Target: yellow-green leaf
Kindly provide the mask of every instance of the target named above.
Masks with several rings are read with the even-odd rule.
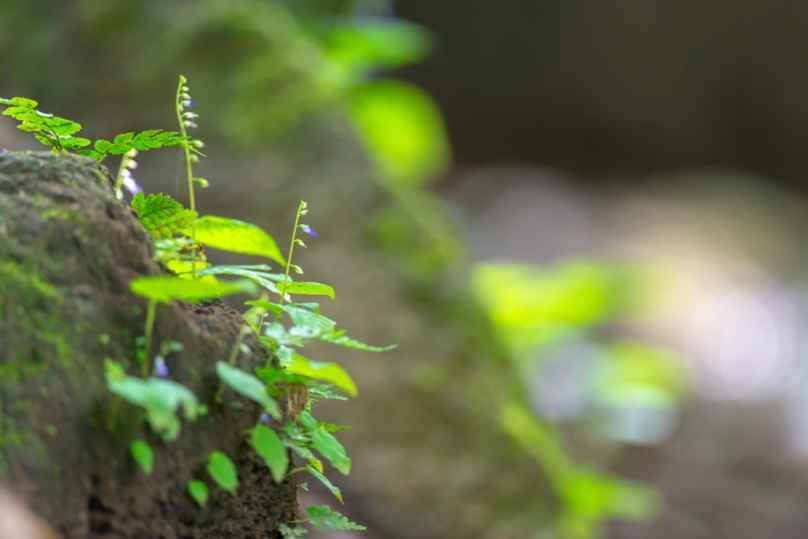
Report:
[[[186,234],[209,247],[237,253],[265,256],[282,264],[286,263],[274,239],[262,229],[249,223],[217,216],[207,215],[199,219],[195,224],[185,230]]]
[[[291,373],[306,376],[334,384],[354,396],[357,394],[357,389],[355,384],[346,371],[340,366],[334,363],[313,361],[293,352],[292,357],[292,363],[286,366],[286,370]]]
[[[257,294],[258,288],[256,284],[246,279],[228,282],[210,282],[203,280],[189,280],[176,277],[157,276],[155,277],[143,277],[133,280],[130,284],[130,288],[134,293],[158,302],[169,303],[174,299],[196,300],[207,299],[237,293]]]

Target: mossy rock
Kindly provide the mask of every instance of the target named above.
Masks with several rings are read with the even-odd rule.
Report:
[[[158,307],[155,340],[178,340],[185,348],[166,359],[173,379],[188,386],[210,410],[194,422],[183,421],[181,436],[174,443],[164,443],[145,426],[140,410],[123,403],[112,430],[108,426],[114,396],[107,390],[104,375],[105,357],[124,363],[133,375],[137,370],[134,341],[143,332],[146,302],[129,291],[129,281],[140,276],[161,274],[164,270],[152,260],[153,243],[133,212],[114,197],[110,172],[89,158],[41,153],[0,153],[0,431],[0,485],[6,486],[67,537],[277,537],[276,524],[296,518],[296,482],[293,477],[276,486],[261,460],[246,446],[242,432],[252,426],[261,410],[232,394],[220,406],[213,397],[219,385],[215,372],[215,361],[228,357],[243,321],[237,313],[216,305],[194,306],[181,302]],[[241,485],[235,497],[213,486],[204,471],[207,455],[214,450],[225,451],[237,465]],[[155,470],[148,477],[136,466],[128,450],[131,441],[145,439],[155,451]],[[192,479],[206,480],[212,492],[206,509],[198,507],[186,493],[186,483]],[[268,355],[252,336],[246,342],[252,352],[242,362],[266,363]]]

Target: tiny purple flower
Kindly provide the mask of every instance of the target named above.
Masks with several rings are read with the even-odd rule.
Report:
[[[196,102],[192,100],[183,100],[182,103],[183,106],[192,107],[196,106]]]
[[[167,366],[163,357],[157,356],[154,361],[154,366],[156,375],[161,378],[167,378],[170,372]]]
[[[185,124],[188,127],[192,128],[196,128],[198,127],[196,123],[192,121],[186,121]]]
[[[318,233],[313,229],[309,226],[305,224],[303,224],[299,226],[303,231],[310,235],[314,237],[318,237]]]
[[[142,187],[136,182],[129,171],[125,169],[122,174],[123,178],[122,183],[125,188],[133,195],[143,191]]]
[[[260,418],[261,422],[268,425],[272,420],[271,416],[267,413],[263,413]]]

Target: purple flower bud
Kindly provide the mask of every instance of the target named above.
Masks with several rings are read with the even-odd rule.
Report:
[[[125,188],[133,195],[143,191],[142,187],[136,182],[130,174],[126,174],[129,170],[125,170],[123,175],[123,179],[122,183]]]
[[[192,100],[183,100],[182,102],[183,106],[193,107],[196,106],[196,102]]]
[[[161,378],[167,378],[170,372],[167,366],[163,357],[157,356],[154,361],[155,374]]]
[[[270,424],[272,420],[271,416],[267,413],[263,413],[260,418],[261,422],[265,424]]]
[[[299,226],[303,231],[310,235],[314,237],[318,237],[318,233],[313,229],[309,226],[305,224],[303,224]]]
[[[198,127],[196,123],[192,121],[186,121],[185,124],[188,127],[192,128],[196,128]]]

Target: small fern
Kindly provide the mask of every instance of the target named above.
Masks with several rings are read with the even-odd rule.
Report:
[[[176,132],[153,129],[136,134],[131,132],[118,135],[111,141],[100,139],[95,142],[93,150],[78,150],[78,154],[92,157],[100,162],[108,155],[122,155],[134,149],[140,151],[146,151],[168,146],[181,145],[186,146],[187,136],[183,136]],[[192,146],[190,150],[196,152]]]
[[[186,209],[178,202],[167,195],[161,194],[151,194],[146,197],[142,192],[136,194],[132,201],[132,206],[138,214],[140,221],[153,237],[160,238],[168,238],[188,227],[198,216],[197,212]]]

